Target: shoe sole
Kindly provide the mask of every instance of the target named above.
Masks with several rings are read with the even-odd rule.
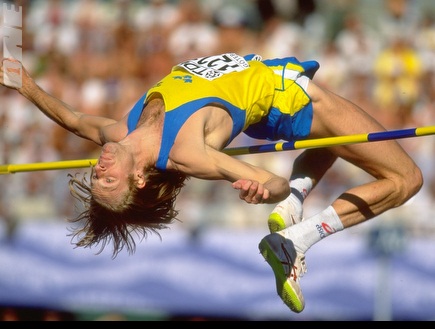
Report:
[[[276,281],[276,286],[277,292],[280,297],[285,304],[294,312],[299,313],[303,311],[304,307],[304,303],[301,301],[296,292],[292,287],[287,281],[287,277],[285,273],[284,269],[279,258],[275,254],[269,244],[265,239],[262,239],[259,245],[260,252],[266,261],[271,267],[274,273]]]

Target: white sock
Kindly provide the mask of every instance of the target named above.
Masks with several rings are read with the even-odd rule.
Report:
[[[300,200],[301,204],[302,203],[311,191],[313,186],[312,181],[310,177],[305,177],[301,178],[297,178],[290,180],[290,186],[292,193],[290,194],[295,194]]]
[[[302,205],[304,201],[308,195],[311,191],[313,186],[311,178],[307,177],[303,178],[297,178],[290,181],[291,193],[287,199],[289,203],[292,203],[299,213],[295,214],[300,217],[299,218],[303,219],[303,209]]]
[[[285,218],[286,223],[290,223],[289,216],[294,215],[301,221],[303,217],[303,208],[302,206],[305,199],[308,195],[312,189],[312,182],[311,178],[307,177],[297,178],[290,181],[289,184],[291,191],[290,195],[284,200],[277,204],[272,213],[277,213]],[[293,213],[287,213],[286,210],[293,210]]]
[[[309,248],[322,239],[332,234],[344,229],[343,225],[335,210],[331,205],[328,208],[317,214],[297,224],[287,228],[281,231],[287,239],[291,239],[296,249],[296,250],[304,254]]]

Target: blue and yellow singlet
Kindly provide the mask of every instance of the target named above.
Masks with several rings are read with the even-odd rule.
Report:
[[[319,67],[316,61],[299,62],[296,58],[292,57],[277,59],[263,60],[257,55],[251,55],[242,57],[233,53],[219,55],[189,60],[175,66],[170,73],[143,95],[130,112],[128,119],[128,132],[135,130],[145,104],[152,94],[157,93],[161,95],[165,104],[165,114],[161,147],[156,167],[165,171],[169,154],[178,132],[187,119],[198,110],[212,103],[217,103],[222,105],[227,109],[233,120],[233,129],[227,145],[242,131],[252,138],[271,140],[292,140],[305,137],[309,134],[312,120],[312,108],[311,101],[305,90],[308,80],[312,78]]]

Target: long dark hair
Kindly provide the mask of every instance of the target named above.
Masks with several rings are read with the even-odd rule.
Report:
[[[180,172],[172,171],[161,171],[155,168],[148,168],[145,172],[146,185],[142,190],[136,187],[133,176],[129,176],[129,191],[120,204],[115,207],[111,203],[110,207],[98,203],[92,196],[90,183],[85,174],[81,177],[70,175],[69,187],[71,195],[83,205],[84,209],[76,218],[68,219],[71,223],[81,223],[84,227],[72,228],[69,236],[78,242],[72,242],[77,247],[90,247],[101,243],[101,248],[96,254],[100,254],[108,243],[113,242],[113,249],[112,258],[116,257],[119,252],[125,247],[130,255],[136,251],[136,244],[132,234],[135,233],[141,241],[147,237],[148,233],[155,233],[161,238],[159,231],[175,220],[179,212],[175,207],[176,198],[188,177]]]

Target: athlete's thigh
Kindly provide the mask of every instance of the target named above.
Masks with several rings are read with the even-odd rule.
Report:
[[[321,88],[312,83],[309,87],[308,92],[313,102],[313,119],[310,137],[315,138],[342,136],[358,134],[367,134],[372,132],[385,131],[384,127],[372,117],[362,109],[350,101],[343,98],[331,92]],[[394,140],[386,141],[354,144],[334,147],[330,148],[332,152],[339,157],[356,165],[375,177],[391,177],[398,174],[405,175],[414,169],[415,164],[399,144]]]

